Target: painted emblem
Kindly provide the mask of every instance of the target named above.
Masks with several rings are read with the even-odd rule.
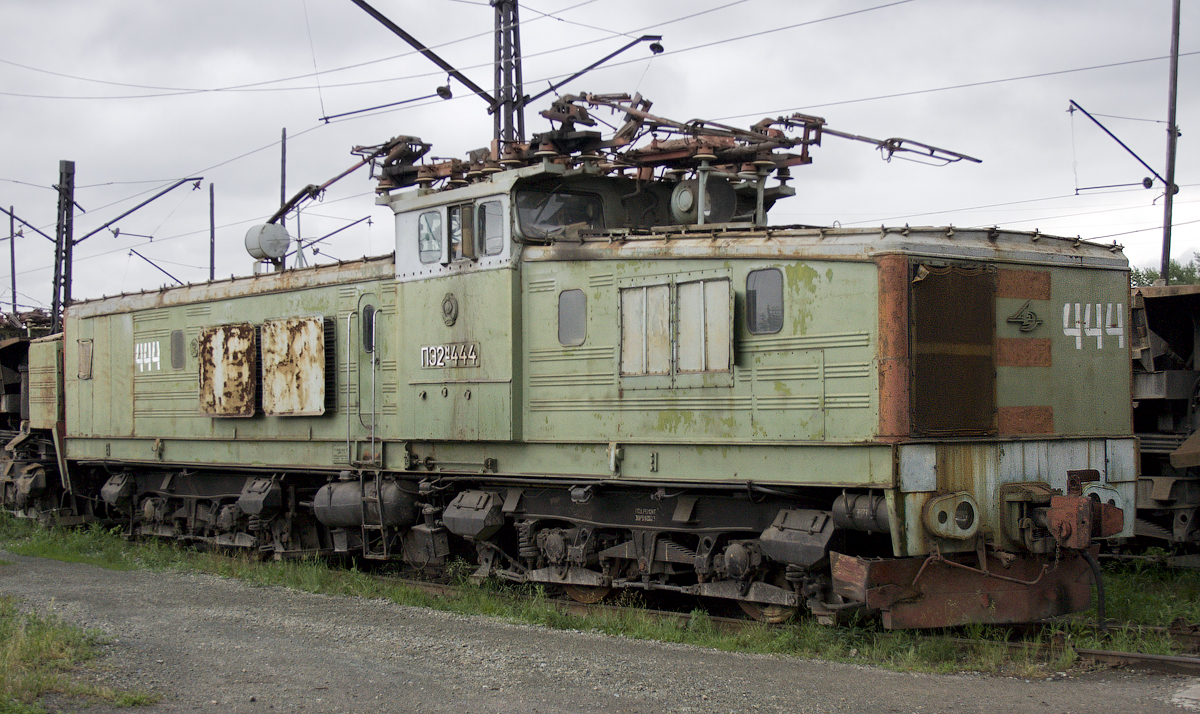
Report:
[[[1006,319],[1008,323],[1018,325],[1020,332],[1031,332],[1041,325],[1043,321],[1030,308],[1030,301],[1026,301],[1026,303],[1014,314]]]
[[[444,323],[448,326],[453,326],[457,319],[459,312],[458,302],[453,293],[447,293],[444,298],[442,304],[442,310]]]

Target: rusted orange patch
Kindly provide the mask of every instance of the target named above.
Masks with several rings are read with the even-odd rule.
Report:
[[[1051,274],[1047,271],[1000,269],[997,272],[997,297],[1004,298],[1047,300],[1051,299]]]
[[[1010,367],[1052,367],[1051,346],[1051,338],[1000,338],[998,342],[996,362],[997,366]]]
[[[1054,432],[1053,417],[1053,409],[1049,406],[1020,406],[1016,407],[999,407],[998,412],[998,429],[1000,435],[1048,434]]]

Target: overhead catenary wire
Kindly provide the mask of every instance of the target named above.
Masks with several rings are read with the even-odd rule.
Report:
[[[721,117],[716,121],[724,121],[821,108],[912,96],[1012,82],[1126,66],[1148,62],[1168,60],[1170,56],[1159,56],[1147,58],[1095,65],[1070,69],[1045,72],[924,89],[878,95],[854,99],[834,101],[782,109],[778,109]],[[1200,50],[1186,53],[1180,53],[1180,57],[1200,55]]]
[[[268,218],[269,214],[262,214],[252,217],[226,223],[216,226],[217,230],[222,230],[262,222]],[[159,245],[169,241],[198,236],[207,234],[209,229],[205,228],[167,236],[155,238],[154,244]],[[123,253],[129,250],[131,246],[120,246],[115,248],[99,251],[86,255],[75,257],[77,262]],[[322,205],[329,205],[373,195],[373,192],[363,192],[339,198],[324,201]],[[19,271],[17,275],[27,275],[51,269],[53,265],[44,265]],[[307,213],[305,215],[318,215],[323,218],[331,218],[337,220],[351,220],[358,224],[361,220]],[[150,245],[150,241],[143,241],[132,246],[139,247]]]
[[[318,72],[308,73],[250,83],[211,88],[170,87],[95,79],[40,68],[6,59],[0,57],[0,63],[32,71],[74,80],[105,85],[153,90],[166,93],[157,95],[139,95],[111,98],[139,98],[155,96],[171,96],[202,93],[248,91],[283,91],[306,90],[313,87],[284,88],[264,89],[264,85],[275,84],[317,77]],[[390,61],[418,54],[417,49],[393,55],[325,70],[326,75]],[[492,35],[493,29],[429,46],[430,49],[438,49]],[[561,13],[589,4],[597,0],[586,0],[556,12]],[[522,26],[551,16],[547,14],[521,22]],[[562,51],[600,40],[566,46],[552,51]],[[363,83],[326,85],[330,87],[355,86]],[[734,5],[748,0],[736,0],[728,5]],[[476,4],[487,6],[487,2],[481,2]],[[394,81],[393,79],[372,81]],[[61,98],[48,96],[39,98]]]
[[[1153,231],[1162,231],[1162,225],[1155,225],[1150,227],[1117,233],[1091,237],[1089,240],[1097,240]],[[1173,223],[1176,226],[1187,225],[1200,223],[1200,219]]]
[[[130,100],[212,93],[250,91],[309,91],[313,86],[265,88],[261,85],[311,78],[312,73],[292,77],[253,83],[216,88],[166,88],[145,86],[149,89],[163,90],[156,94],[89,96],[61,95],[40,95],[0,91],[0,96],[46,99],[79,100],[106,99]],[[779,27],[775,27],[752,33],[667,52],[666,54],[676,54],[784,31],[831,20],[839,19],[912,2],[916,0],[898,0],[890,3]],[[326,84],[324,88],[341,88],[440,76],[441,71],[429,71],[409,75],[364,81]],[[522,55],[524,60],[577,48],[640,31],[633,30],[626,33],[615,33],[611,36]],[[748,0],[733,0],[725,5],[645,27],[641,29],[662,27],[739,4]],[[94,80],[42,70],[1,58],[0,62],[35,71],[87,81]],[[465,71],[493,66],[490,61],[458,68]],[[386,58],[382,61],[419,54],[418,50]],[[459,42],[491,34],[489,31],[454,41]],[[564,73],[533,81],[543,81],[568,76]],[[641,59],[612,63],[609,67],[621,66]],[[428,46],[427,50],[448,46],[452,42]],[[140,86],[113,82],[117,86]],[[354,68],[367,63],[340,68]],[[327,74],[337,70],[326,70]]]
[[[311,53],[314,72],[314,78],[316,82],[317,90],[322,114],[326,113],[320,81],[320,73],[317,64],[315,46],[313,41],[307,5],[307,0],[303,0],[302,5],[304,13],[305,23]]]
[[[1050,73],[1043,73],[1035,75],[1027,75],[1000,80],[991,80],[984,82],[925,90],[921,90],[917,93],[936,91],[942,91],[969,86],[976,86],[1004,81],[1014,81],[1070,72],[1085,71],[1141,62],[1151,61],[1151,59],[1102,65]],[[994,204],[976,207],[975,209],[953,209],[937,211],[931,211],[914,214],[910,214],[881,219],[885,221],[906,219],[914,217],[935,215],[958,212],[965,210],[977,210],[983,208],[1011,205],[1033,201],[1053,200],[1057,198],[1069,197],[1070,195],[1025,200],[1023,201]],[[193,173],[205,173],[233,162],[279,145],[281,141],[277,140],[209,166]],[[104,205],[92,210],[98,211],[151,192],[153,188],[148,190]],[[317,124],[293,135],[293,139],[321,128],[324,124]],[[878,97],[853,100],[845,100],[837,103],[847,103],[867,101],[880,98],[888,98],[899,95],[886,95],[886,97]],[[408,106],[390,110],[397,111],[437,103],[444,100],[439,99],[423,105]],[[880,220],[876,218],[869,221],[847,223],[844,225],[853,225],[874,223]],[[774,113],[772,112],[760,112],[752,114],[742,115],[738,117],[724,117],[722,120],[747,116],[757,116],[764,113]],[[197,234],[203,231],[197,231],[172,237],[180,237]],[[256,219],[234,223],[228,225],[243,225]],[[358,117],[349,117],[338,121],[351,120]],[[746,0],[738,0],[742,3]],[[788,110],[775,110],[779,111],[790,111]],[[386,111],[378,113],[390,113]],[[131,183],[142,183],[140,182],[127,182]],[[1200,54],[1200,53],[1187,53],[1191,54]],[[1150,58],[1154,59],[1164,59],[1162,58]],[[81,259],[87,256],[80,256]],[[34,186],[38,184],[28,184]]]
[[[277,142],[273,143],[270,145],[277,145]],[[221,166],[221,164],[217,164],[217,166]],[[234,161],[236,160],[230,160],[230,162]],[[429,103],[433,103],[435,102],[431,102]],[[312,128],[316,128],[318,127],[314,127]],[[241,156],[245,156],[247,155],[243,155]],[[203,170],[207,170],[209,169],[205,169]],[[637,60],[640,61],[642,60]],[[156,240],[158,240],[157,238]],[[252,152],[251,153],[252,155]]]
[[[1095,116],[1115,119],[1150,123],[1167,124],[1165,120],[1148,119],[1107,114],[1096,112],[1091,112]]]

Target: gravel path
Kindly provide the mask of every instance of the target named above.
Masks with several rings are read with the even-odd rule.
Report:
[[[635,641],[588,633],[565,632],[395,605],[384,601],[312,595],[274,587],[262,588],[206,575],[108,571],[90,566],[3,554],[12,564],[0,566],[0,594],[19,597],[39,610],[109,635],[108,655],[93,667],[94,677],[111,686],[152,691],[163,697],[155,706],[123,712],[424,712],[432,713],[703,712],[1001,712],[1005,714],[1081,712],[1178,712],[1200,699],[1200,680],[1133,673],[1109,673],[1048,681],[903,674],[844,664],[720,652],[692,647]],[[94,706],[89,714],[103,714],[108,709]]]

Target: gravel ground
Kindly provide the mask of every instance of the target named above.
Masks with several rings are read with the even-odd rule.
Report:
[[[588,633],[566,632],[395,605],[384,601],[312,595],[274,587],[262,588],[206,575],[109,571],[90,566],[3,554],[12,564],[0,566],[0,595],[16,596],[38,610],[105,633],[110,639],[106,656],[91,666],[88,675],[103,684],[158,693],[162,700],[136,712],[421,712],[549,714],[563,712],[999,712],[1146,712],[1179,712],[1200,702],[1200,680],[1125,672],[1037,681],[988,677],[899,674],[868,667],[766,656],[733,654],[692,647],[636,641]],[[55,699],[45,702],[54,710],[77,711],[80,704]],[[92,707],[89,714],[105,714],[107,707]]]

